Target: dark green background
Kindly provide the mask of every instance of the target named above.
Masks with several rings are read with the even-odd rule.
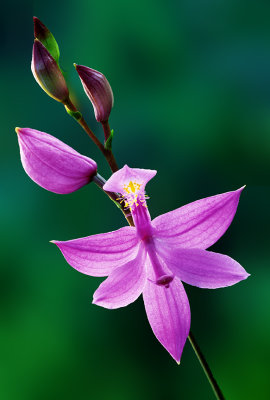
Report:
[[[92,108],[82,89],[72,63],[83,64],[102,71],[110,81],[116,99],[110,122],[115,131],[114,150],[120,165],[157,169],[158,173],[147,187],[150,196],[149,209],[153,217],[200,198],[236,189],[246,184],[235,219],[229,230],[211,249],[231,256],[240,262],[251,275],[249,279],[229,288],[211,291],[186,286],[192,310],[192,329],[200,344],[227,399],[268,399],[270,391],[269,376],[269,337],[270,333],[269,300],[270,146],[270,5],[269,1],[211,0],[160,1],[150,0],[133,2],[104,0],[62,2],[48,1],[5,2],[1,10],[1,150],[0,208],[1,212],[0,395],[3,400],[68,399],[127,400],[192,399],[209,400],[214,398],[189,343],[185,346],[180,367],[175,363],[154,337],[148,324],[141,298],[128,307],[113,311],[91,305],[92,294],[102,280],[85,276],[72,269],[49,239],[65,240],[113,230],[125,225],[122,215],[104,195],[92,184],[70,195],[55,195],[35,185],[25,173],[20,162],[15,126],[35,128],[52,134],[98,162],[100,174],[108,179],[109,171],[99,152],[81,129],[65,112],[62,106],[43,93],[32,77],[30,66],[33,37],[32,15],[38,16],[53,32],[60,46],[61,56],[60,61],[73,92],[73,98],[94,130],[102,139],[101,130],[95,121]]]

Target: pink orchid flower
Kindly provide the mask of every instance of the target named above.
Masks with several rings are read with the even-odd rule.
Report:
[[[77,270],[91,276],[109,276],[101,284],[94,294],[93,303],[109,309],[123,307],[133,302],[142,294],[148,319],[154,333],[157,338],[175,360],[179,363],[184,345],[190,331],[190,309],[188,299],[181,281],[202,288],[218,288],[232,285],[250,276],[238,262],[227,256],[205,250],[219,239],[230,225],[235,214],[242,189],[199,200],[160,216],[151,221],[145,198],[145,185],[157,172],[152,170],[134,169],[125,166],[120,170],[114,173],[104,186],[104,190],[120,193],[126,206],[130,209],[136,227],[124,227],[115,231],[67,241],[52,241],[59,247],[68,263]]]

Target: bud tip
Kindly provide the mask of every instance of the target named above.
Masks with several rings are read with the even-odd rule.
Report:
[[[44,37],[48,35],[49,31],[47,27],[40,21],[40,19],[35,16],[33,16],[34,30],[34,36],[39,38],[40,37]]]

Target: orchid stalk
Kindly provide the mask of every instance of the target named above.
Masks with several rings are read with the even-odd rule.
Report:
[[[148,208],[145,190],[146,185],[156,174],[155,170],[131,168],[126,165],[119,169],[112,151],[113,132],[110,128],[109,119],[113,104],[113,94],[110,84],[102,73],[86,66],[75,65],[85,92],[92,104],[97,122],[101,122],[104,132],[104,145],[95,135],[71,100],[68,87],[59,66],[59,47],[49,29],[35,17],[35,39],[32,62],[32,71],[35,78],[44,91],[51,97],[62,103],[70,115],[79,123],[103,154],[113,173],[107,181],[97,172],[98,168],[94,160],[81,154],[51,135],[31,128],[16,128],[19,144],[22,164],[26,172],[32,180],[45,189],[58,194],[70,194],[93,181],[121,209],[129,225],[114,231],[66,241],[53,240],[69,264],[79,272],[95,277],[107,277],[96,290],[93,296],[93,304],[110,309],[125,307],[142,295],[148,320],[153,332],[157,339],[179,365],[185,343],[188,338],[212,387],[217,399],[225,399],[190,329],[191,316],[189,302],[182,282],[202,288],[214,289],[234,285],[250,276],[241,265],[231,257],[208,250],[226,231],[234,218],[243,188],[198,200],[157,217],[152,221]]]

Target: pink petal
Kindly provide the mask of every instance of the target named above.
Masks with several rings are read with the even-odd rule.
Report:
[[[141,246],[136,257],[120,267],[115,269],[109,276],[99,287],[94,294],[93,303],[94,304],[110,309],[113,309],[123,307],[135,301],[142,292],[146,281],[146,272],[145,263],[146,253],[142,245]]]
[[[197,248],[206,249],[215,243],[224,233],[230,225],[235,215],[240,195],[243,189],[243,187],[238,190],[217,195],[199,200],[167,213],[155,218],[152,222],[153,227],[156,228],[155,236],[165,240],[167,244],[171,244],[187,248]]]
[[[124,195],[124,186],[129,184],[130,181],[135,182],[141,185],[140,190],[144,190],[145,186],[149,180],[155,176],[157,171],[153,170],[142,169],[134,168],[129,168],[126,164],[123,168],[113,174],[108,180],[104,186],[103,189],[107,191],[118,192]]]
[[[82,155],[58,139],[46,133],[28,128],[17,128],[18,137],[22,164],[26,172],[30,177],[34,181],[39,185],[48,190],[56,193],[63,194],[69,193],[74,191],[89,183],[97,171],[97,164],[91,159]]]
[[[190,325],[190,309],[188,299],[182,283],[178,278],[174,278],[169,287],[159,286],[149,280],[147,282],[143,292],[143,297],[147,316],[153,332],[159,341],[176,361],[179,363],[184,346],[189,333]]]
[[[114,268],[118,267],[136,256],[138,249],[138,241],[135,227],[123,227],[116,231],[94,235],[73,240],[65,241],[51,241],[58,246],[68,263],[77,270],[87,275],[96,276],[107,276],[112,272]]]
[[[175,249],[171,247],[157,246],[156,248],[158,253],[172,273],[188,284],[203,288],[213,289],[223,287],[234,285],[240,281],[246,279],[249,275],[240,264],[228,256],[221,254],[199,249],[183,249],[179,248]]]

